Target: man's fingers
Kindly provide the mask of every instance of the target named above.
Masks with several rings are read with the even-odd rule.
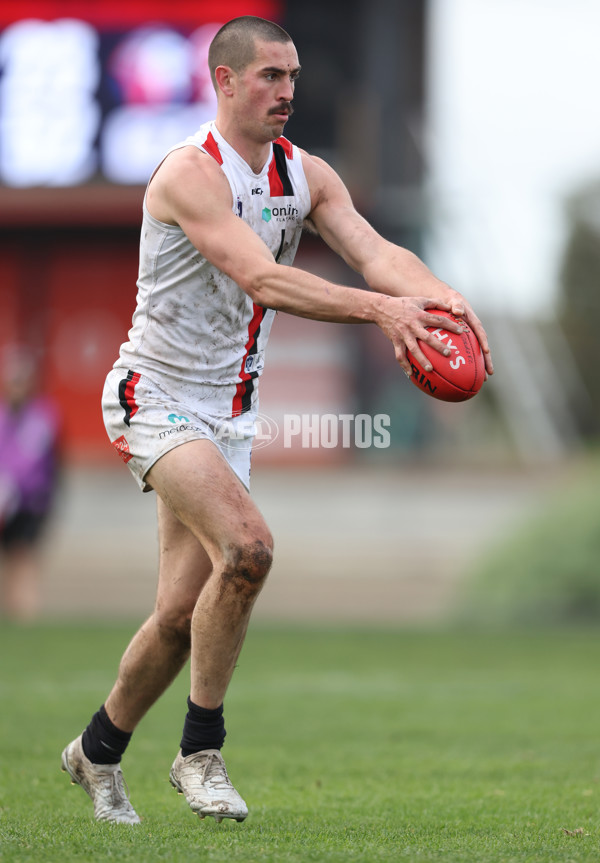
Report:
[[[451,319],[433,314],[427,312],[427,316],[423,323],[425,327],[431,326],[459,334],[465,331],[466,324],[461,321],[455,321]]]
[[[409,378],[412,374],[412,369],[411,364],[407,356],[406,349],[406,345],[402,343],[396,346],[395,351],[396,358],[398,362],[407,376]]]
[[[407,345],[407,347],[415,361],[427,372],[432,371],[433,367],[430,359],[426,356],[421,347],[418,340]],[[450,356],[450,350],[446,347],[439,340],[429,334],[427,339],[420,340],[426,343],[445,356]]]
[[[429,309],[439,309],[447,312],[451,312],[452,308],[450,304],[440,299],[431,299],[423,298],[421,302],[422,302],[422,308],[426,310]]]
[[[470,324],[473,331],[479,342],[483,353],[486,370],[489,375],[493,375],[494,371],[490,348],[485,330],[476,315],[471,312],[470,319]]]

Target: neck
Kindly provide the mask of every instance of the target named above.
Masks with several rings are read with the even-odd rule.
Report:
[[[261,172],[269,156],[270,151],[271,141],[254,140],[250,138],[240,130],[232,123],[228,123],[221,117],[217,115],[216,122],[217,129],[225,139],[249,166],[253,172],[257,174]]]

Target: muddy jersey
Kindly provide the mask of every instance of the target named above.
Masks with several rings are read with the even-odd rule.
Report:
[[[144,199],[137,301],[127,342],[122,345],[115,367],[142,374],[155,381],[179,403],[187,404],[211,416],[235,416],[257,407],[258,379],[263,369],[265,348],[275,312],[257,305],[235,282],[205,259],[179,227],[160,222],[149,213]],[[303,221],[310,211],[310,195],[299,150],[283,137],[273,142],[264,169],[257,175],[219,133],[214,122],[208,122],[194,135],[172,148],[169,153],[184,146],[195,146],[216,160],[228,179],[232,194],[234,213],[245,221],[266,244],[279,264],[292,265],[299,242]]]

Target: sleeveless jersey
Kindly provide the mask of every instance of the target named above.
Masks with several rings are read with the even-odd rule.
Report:
[[[123,368],[147,376],[177,401],[210,416],[231,417],[257,408],[258,378],[263,369],[265,348],[275,312],[257,305],[235,282],[204,258],[179,227],[160,222],[149,213],[144,198],[137,300],[128,340],[121,348],[115,368]],[[257,175],[222,136],[212,121],[203,125],[197,133],[169,150],[166,155],[184,146],[195,146],[216,160],[228,179],[232,194],[234,213],[245,221],[264,241],[279,264],[293,264],[301,234],[303,221],[311,210],[310,194],[298,148],[282,137],[274,141],[263,170]]]

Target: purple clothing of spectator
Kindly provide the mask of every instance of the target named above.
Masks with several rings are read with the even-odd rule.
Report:
[[[45,397],[33,397],[16,408],[0,400],[0,522],[23,510],[38,515],[44,514],[49,508],[52,500],[57,469],[57,444],[59,428],[59,414],[53,403]]]

